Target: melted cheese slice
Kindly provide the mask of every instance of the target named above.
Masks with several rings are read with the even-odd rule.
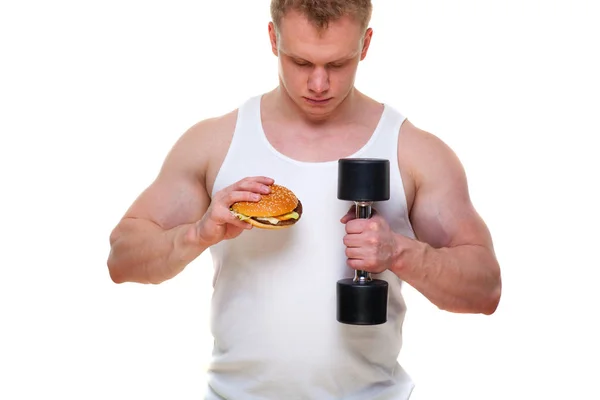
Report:
[[[257,220],[266,221],[274,225],[278,224],[279,221],[283,221],[291,219],[299,219],[299,214],[293,210],[292,212],[280,216],[274,217],[256,217]],[[230,209],[231,213],[243,221],[244,220],[250,219],[250,217],[236,212]]]
[[[277,219],[282,221],[292,219],[297,219],[299,218],[299,214],[297,212],[293,211],[289,213],[281,216],[276,217]]]
[[[279,223],[279,221],[283,221],[291,219],[298,219],[300,215],[296,212],[292,211],[290,213],[275,217],[257,217],[256,219],[258,220],[267,221],[275,225]]]

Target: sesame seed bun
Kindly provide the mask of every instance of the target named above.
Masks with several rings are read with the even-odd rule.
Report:
[[[252,217],[271,217],[285,214],[291,212],[297,207],[298,199],[292,191],[280,185],[274,184],[270,186],[271,192],[265,195],[261,195],[261,199],[257,202],[239,202],[232,205],[231,207],[235,212]]]

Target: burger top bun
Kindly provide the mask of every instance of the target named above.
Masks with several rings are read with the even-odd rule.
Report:
[[[239,202],[232,205],[231,209],[237,213],[252,217],[271,217],[286,214],[293,211],[298,205],[298,199],[292,191],[281,185],[274,184],[270,186],[271,192],[265,195],[261,195],[261,199],[257,202]]]

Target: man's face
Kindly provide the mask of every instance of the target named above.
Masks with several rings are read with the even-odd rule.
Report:
[[[327,29],[319,30],[298,12],[288,12],[281,22],[278,36],[270,23],[269,30],[273,53],[279,57],[279,75],[282,86],[292,100],[309,118],[317,120],[325,118],[342,102],[353,88],[358,64],[366,55],[372,33],[371,28],[364,32],[359,23],[349,17],[330,23]]]

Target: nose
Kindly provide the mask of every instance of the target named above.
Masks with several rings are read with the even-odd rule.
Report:
[[[324,68],[318,67],[314,68],[308,79],[308,89],[312,92],[316,94],[321,94],[326,92],[329,88],[329,77],[327,72]]]

